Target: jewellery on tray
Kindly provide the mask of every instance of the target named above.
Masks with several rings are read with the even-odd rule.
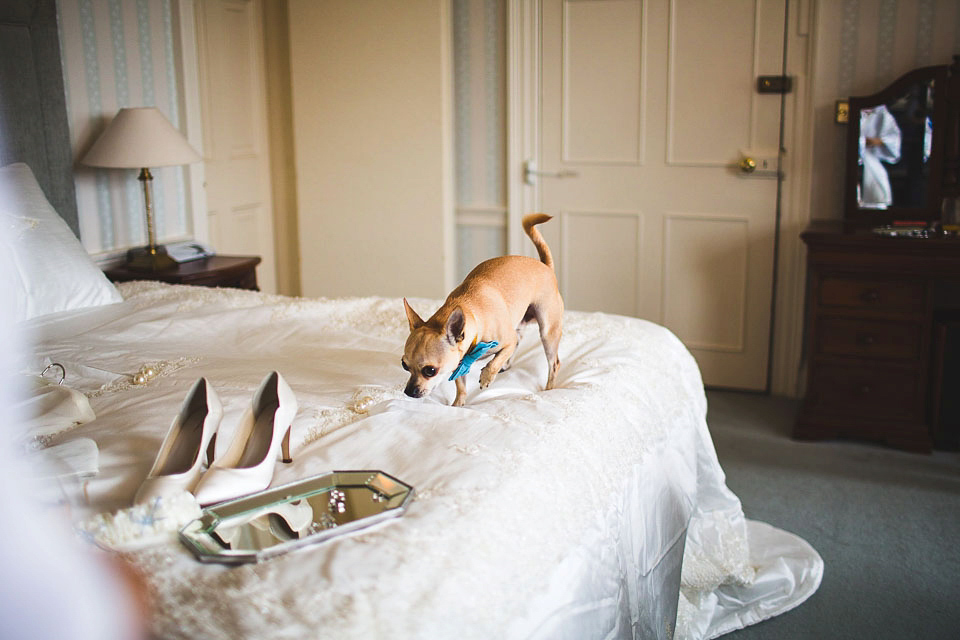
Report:
[[[330,492],[329,505],[330,512],[344,513],[346,510],[346,495],[342,490],[335,489]]]

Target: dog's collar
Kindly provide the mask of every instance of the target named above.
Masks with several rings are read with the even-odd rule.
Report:
[[[489,342],[479,342],[474,344],[467,352],[451,375],[449,380],[454,380],[467,374],[472,364],[484,355],[491,349],[499,345],[498,341],[491,341]]]

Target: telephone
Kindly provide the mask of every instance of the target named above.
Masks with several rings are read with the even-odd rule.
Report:
[[[215,251],[207,245],[193,240],[188,240],[165,245],[168,254],[176,263],[181,263],[204,258],[215,255]]]

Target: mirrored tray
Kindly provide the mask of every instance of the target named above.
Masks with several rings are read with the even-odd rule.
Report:
[[[233,564],[249,563],[373,525],[402,514],[413,496],[414,488],[381,471],[360,470],[356,471],[334,471],[212,506],[203,510],[201,517],[187,524],[180,532],[180,539],[200,561]]]

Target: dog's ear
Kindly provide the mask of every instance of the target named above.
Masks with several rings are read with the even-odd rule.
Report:
[[[452,344],[456,344],[464,339],[464,333],[465,321],[463,312],[461,308],[457,307],[449,316],[446,325],[446,339]]]
[[[403,301],[410,329],[412,331],[418,328],[424,324],[424,322],[415,311],[414,311],[405,298],[404,297]]]

